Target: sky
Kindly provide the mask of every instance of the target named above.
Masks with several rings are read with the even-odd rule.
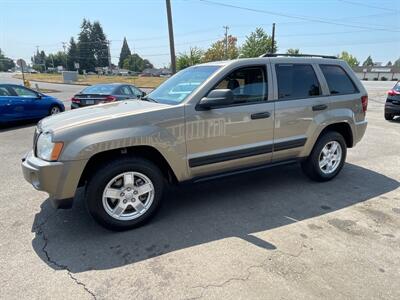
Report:
[[[289,48],[299,48],[302,53],[335,55],[344,50],[354,55],[362,62],[371,54],[373,61],[386,63],[400,58],[400,0],[236,0],[171,0],[176,53],[182,53],[196,46],[205,50],[212,43],[224,37],[224,26],[229,26],[228,34],[238,37],[238,45],[242,44],[247,36],[257,27],[262,27],[266,32],[271,33],[272,23],[276,23],[276,38],[279,53],[284,53]],[[168,33],[165,0],[0,0],[0,48],[7,56],[15,59],[22,58],[29,62],[38,45],[40,50],[50,53],[62,50],[62,42],[68,42],[71,36],[77,38],[83,17],[93,21],[97,20],[102,24],[104,31],[111,43],[112,62],[117,64],[123,38],[126,37],[131,50],[148,59],[158,68],[170,63]]]

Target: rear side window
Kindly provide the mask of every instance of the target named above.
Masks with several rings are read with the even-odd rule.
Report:
[[[400,82],[398,82],[394,87],[393,89],[396,91],[400,92]]]
[[[275,67],[277,76],[278,88],[278,99],[296,99],[307,98],[321,95],[320,85],[317,78],[312,66],[308,64],[277,64]]]
[[[353,82],[348,75],[344,70],[344,69],[339,66],[333,65],[320,65],[323,74],[327,82],[331,95],[335,95],[348,94],[358,93],[357,89]]]
[[[6,87],[4,87],[0,86],[0,96],[11,96],[10,92],[8,91]]]

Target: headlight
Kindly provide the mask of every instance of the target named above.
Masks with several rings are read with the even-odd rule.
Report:
[[[52,137],[51,133],[47,132],[39,135],[36,146],[36,153],[38,157],[44,160],[49,161],[56,161],[61,153],[62,147],[63,149],[63,143],[61,142],[52,143]]]

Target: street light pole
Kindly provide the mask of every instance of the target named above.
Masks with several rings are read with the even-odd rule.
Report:
[[[171,71],[173,74],[176,73],[176,64],[175,49],[174,42],[173,25],[172,20],[171,5],[170,0],[166,0],[167,17],[168,21],[169,39],[170,46],[171,66]]]

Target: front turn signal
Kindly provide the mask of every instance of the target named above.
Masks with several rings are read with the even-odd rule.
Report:
[[[63,142],[56,142],[54,145],[51,155],[51,160],[53,161],[57,161],[60,155],[63,148]]]

